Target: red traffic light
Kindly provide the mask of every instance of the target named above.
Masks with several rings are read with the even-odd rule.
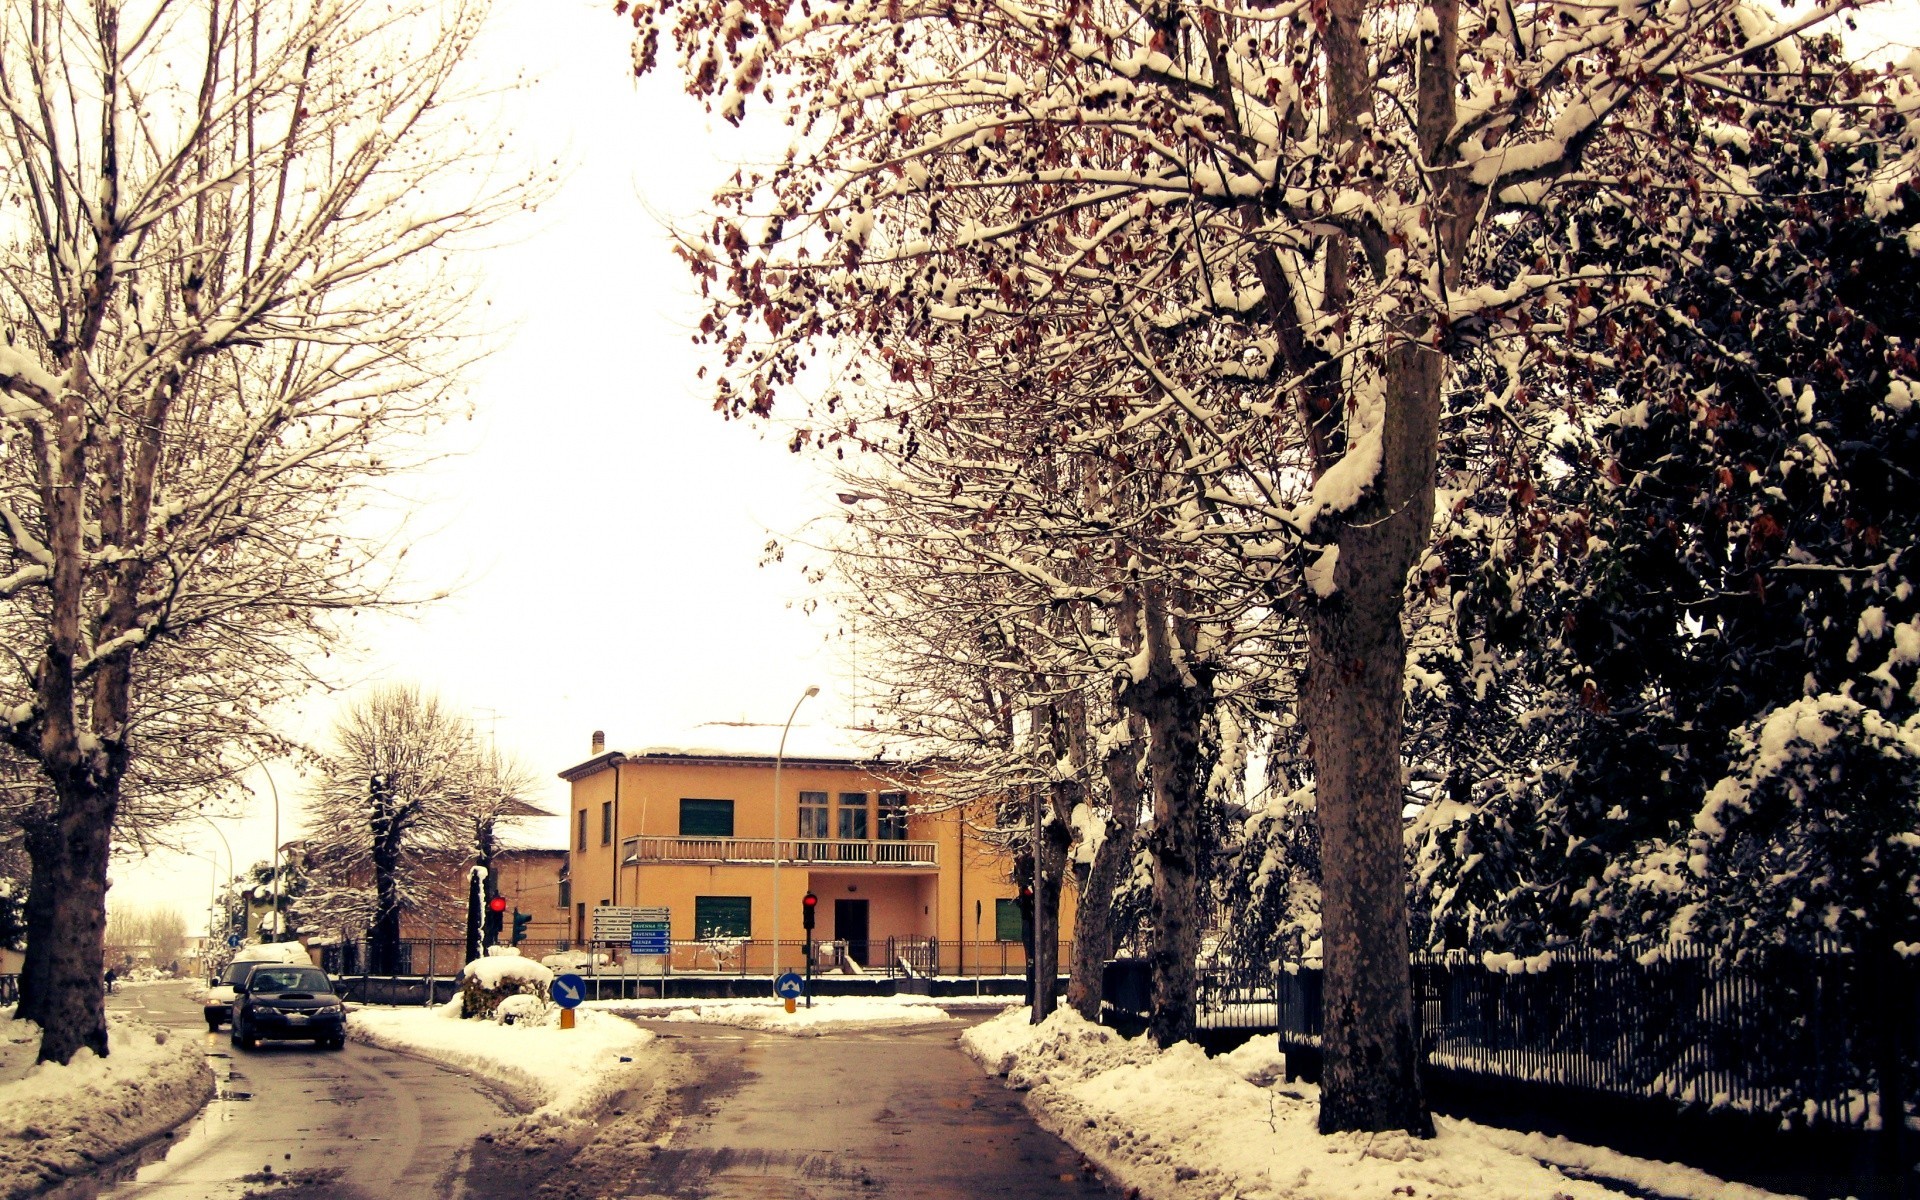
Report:
[[[811,909],[817,905],[818,899],[814,893],[808,891],[803,898],[803,904],[806,908]]]
[[[498,896],[494,896],[488,900],[487,905],[488,909],[494,913],[501,913],[505,911],[507,903],[504,897]]]
[[[1031,884],[1022,884],[1019,890],[1019,899],[1031,901],[1034,896],[1034,890]]]

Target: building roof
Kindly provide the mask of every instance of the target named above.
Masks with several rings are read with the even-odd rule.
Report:
[[[822,725],[743,722],[707,722],[680,730],[662,731],[657,741],[627,750],[609,748],[557,773],[561,779],[572,782],[606,769],[615,761],[744,766],[772,766],[785,734],[783,764],[796,767],[884,770],[901,765],[889,756],[880,737],[871,731]]]

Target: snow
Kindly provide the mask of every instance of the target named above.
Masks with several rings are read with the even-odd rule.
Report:
[[[535,1107],[503,1137],[508,1141],[534,1141],[557,1126],[572,1126],[592,1121],[615,1097],[644,1078],[653,1064],[641,1053],[654,1035],[618,1017],[596,1012],[577,1011],[574,1030],[557,1027],[558,1009],[530,997],[521,998],[533,1002],[511,1025],[484,1019],[459,1019],[457,996],[452,1004],[428,1009],[363,1007],[349,1014],[350,1036],[385,1049],[407,1052],[456,1066],[494,1082]]]
[[[83,1048],[67,1066],[35,1063],[41,1029],[31,1022],[14,1020],[11,1009],[0,1009],[0,1198],[21,1196],[133,1149],[190,1117],[212,1093],[213,1078],[197,1038],[178,1037],[119,1013],[108,1014],[109,1057],[103,1059]]]
[[[522,984],[532,984],[544,991],[554,979],[554,971],[538,962],[516,955],[492,956],[470,962],[463,968],[462,977],[475,979],[481,986],[492,989],[502,988],[510,981]]]
[[[305,966],[316,965],[307,949],[298,942],[277,942],[241,946],[235,953],[232,963],[264,962],[301,965]]]
[[[777,999],[687,1000],[626,1000],[591,1002],[585,1006],[604,1012],[729,1026],[809,1038],[843,1031],[942,1025],[952,1020],[947,1008],[988,1007],[1002,1009],[1009,1003],[1005,998],[958,998],[934,1000],[918,996],[865,997],[817,997],[811,1009],[800,1000],[794,1014],[786,1014],[783,1002]]]
[[[1013,1087],[1028,1089],[1027,1105],[1038,1121],[1098,1164],[1119,1186],[1154,1200],[1207,1200],[1227,1196],[1281,1200],[1346,1200],[1413,1194],[1427,1200],[1614,1200],[1625,1195],[1648,1194],[1687,1200],[1768,1200],[1773,1194],[1720,1180],[1685,1167],[1634,1158],[1558,1139],[1488,1128],[1465,1121],[1437,1117],[1437,1136],[1427,1141],[1400,1134],[1318,1134],[1316,1087],[1282,1082],[1284,1063],[1276,1036],[1255,1039],[1235,1052],[1211,1060],[1191,1042],[1162,1051],[1143,1038],[1129,1040],[1063,1009],[1036,1028],[1024,1008],[1012,1010],[963,1034],[962,1047]],[[1636,1190],[1619,1192],[1585,1175],[1618,1181]]]

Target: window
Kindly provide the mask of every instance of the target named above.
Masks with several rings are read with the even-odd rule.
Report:
[[[558,881],[558,891],[557,906],[563,909],[568,908],[571,904],[571,882],[569,878],[563,877]]]
[[[703,940],[720,937],[747,938],[751,936],[751,897],[739,896],[695,896],[694,925],[696,939]]]
[[[727,799],[694,799],[682,798],[680,802],[679,834],[683,837],[734,837],[734,801]]]
[[[578,810],[577,833],[577,849],[583,851],[587,849],[587,826],[588,818],[587,809]]]
[[[843,840],[867,841],[868,829],[867,795],[863,793],[843,793],[839,796],[838,827],[838,837]]]
[[[908,826],[906,805],[907,799],[905,792],[884,792],[878,796],[877,829],[877,838],[881,840],[904,841],[908,835]]]
[[[815,839],[824,840],[831,837],[828,810],[828,793],[803,791],[799,795],[799,818],[798,837],[802,839]]]
[[[996,904],[996,940],[1004,942],[1016,942],[1023,941],[1023,929],[1022,912],[1016,899],[997,899]]]
[[[583,945],[587,943],[589,932],[586,916],[586,907],[584,902],[576,902],[576,942]]]
[[[634,837],[625,839],[621,842],[620,859],[621,865],[636,865],[639,861],[639,838]]]
[[[611,800],[602,804],[601,845],[608,845],[612,843],[614,830],[613,807]]]

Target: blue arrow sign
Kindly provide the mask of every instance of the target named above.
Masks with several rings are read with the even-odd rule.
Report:
[[[227,944],[230,948],[237,948],[242,944],[242,939],[240,935],[236,933],[228,935]]]
[[[784,999],[798,999],[804,994],[805,988],[804,979],[798,974],[790,971],[783,974],[776,979],[774,986],[775,994]]]
[[[559,975],[554,978],[550,987],[550,993],[555,1003],[565,1010],[577,1007],[584,999],[584,980],[575,974],[568,973]]]

